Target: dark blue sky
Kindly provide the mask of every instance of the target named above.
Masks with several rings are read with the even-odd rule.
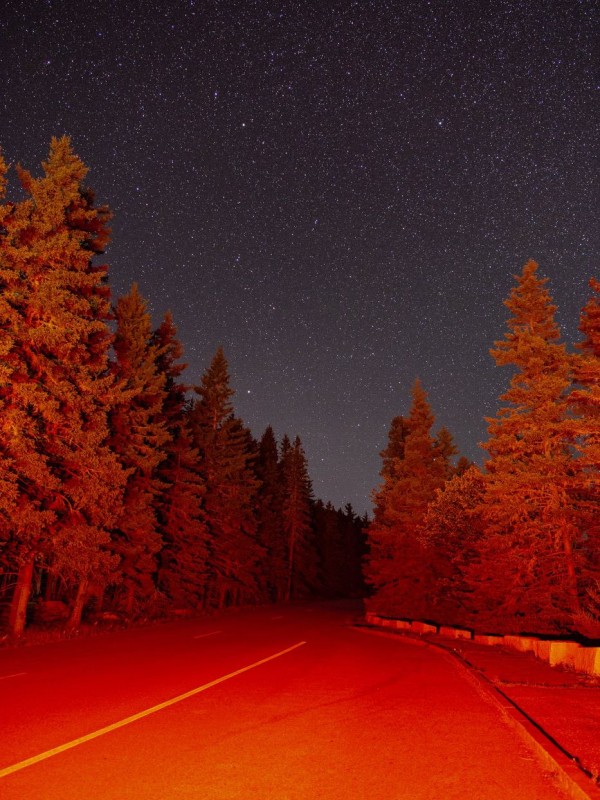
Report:
[[[114,296],[126,293],[134,280],[150,302],[155,324],[171,308],[186,352],[188,383],[197,383],[220,343],[229,359],[237,412],[259,437],[267,424],[303,439],[316,494],[339,505],[350,500],[360,513],[368,507],[391,417],[408,411],[410,386],[420,376],[439,423],[450,427],[463,454],[481,462],[480,442],[486,438],[484,415],[494,414],[510,374],[495,367],[487,350],[504,333],[507,311],[502,304],[525,260],[535,258],[548,278],[566,340],[576,341],[578,312],[588,296],[587,280],[599,276],[598,173],[598,5],[590,0],[448,3],[444,0],[333,2],[172,1],[47,2],[14,0],[0,17],[0,141],[7,158],[36,171],[52,135],[68,134],[90,170],[89,183],[114,212],[113,241],[107,253]]]

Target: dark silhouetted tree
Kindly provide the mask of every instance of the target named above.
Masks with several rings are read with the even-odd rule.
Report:
[[[318,564],[311,519],[312,489],[308,473],[306,457],[298,435],[292,444],[285,438],[282,445],[281,464],[284,494],[283,501],[283,522],[287,545],[286,600],[309,596],[314,592],[318,582]]]
[[[278,602],[284,600],[287,588],[287,547],[283,521],[283,485],[280,472],[277,445],[273,430],[269,425],[261,438],[256,465],[256,473],[260,483],[257,495],[257,538],[267,554],[265,579],[266,585],[263,590],[271,600]]]

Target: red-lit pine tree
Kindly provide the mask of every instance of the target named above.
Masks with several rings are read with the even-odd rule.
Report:
[[[43,163],[44,175],[39,179],[22,169],[17,169],[26,199],[1,208],[1,318],[4,380],[1,391],[3,411],[0,432],[2,453],[18,476],[17,512],[11,523],[11,534],[20,568],[10,616],[11,630],[18,635],[23,629],[34,564],[60,574],[72,588],[68,598],[73,603],[70,625],[78,625],[90,581],[106,578],[114,563],[107,549],[109,529],[120,508],[124,475],[108,444],[107,413],[120,396],[108,369],[110,297],[106,283],[107,267],[92,265],[93,256],[102,252],[108,238],[108,209],[95,207],[92,193],[82,185],[88,170],[72,151],[68,138],[52,140],[48,161]]]
[[[495,418],[488,419],[490,439],[484,447],[488,452],[485,499],[483,509],[486,529],[481,562],[470,574],[475,588],[490,609],[488,625],[502,631],[524,630],[546,632],[569,629],[579,609],[578,582],[581,536],[577,526],[569,493],[573,463],[568,444],[570,424],[566,419],[567,393],[571,383],[571,359],[559,341],[559,331],[554,317],[555,307],[546,288],[547,281],[538,276],[536,262],[528,261],[505,304],[512,313],[505,338],[495,343],[491,353],[499,366],[511,365],[516,369],[508,390],[501,398],[506,403]]]
[[[582,310],[579,328],[584,338],[578,346],[579,353],[575,359],[575,387],[570,398],[570,404],[575,414],[574,426],[575,442],[578,457],[574,461],[572,496],[582,529],[585,533],[582,551],[584,560],[582,581],[583,613],[579,626],[583,633],[598,637],[600,616],[600,281],[592,279],[589,284],[593,294]]]
[[[447,481],[457,472],[452,460],[454,456],[458,454],[458,450],[455,444],[453,436],[444,425],[438,432],[435,438],[434,443],[435,458],[439,460],[441,464],[441,469]]]
[[[374,495],[374,519],[368,530],[368,551],[365,567],[366,580],[375,590],[368,604],[373,610],[416,618],[428,616],[427,590],[428,586],[428,571],[422,542],[419,535],[428,505],[445,480],[445,466],[437,451],[431,432],[434,420],[425,392],[417,379],[412,392],[412,404],[407,423],[402,457],[395,457],[391,464],[384,463],[382,471],[383,483]]]
[[[455,475],[440,488],[430,503],[421,530],[421,538],[426,547],[426,559],[430,573],[430,606],[432,618],[440,624],[478,627],[482,602],[486,601],[481,593],[475,596],[468,579],[470,572],[478,568],[480,546],[485,530],[481,509],[484,496],[485,480],[479,469],[473,465],[463,473]]]
[[[402,416],[396,416],[392,420],[388,436],[388,442],[386,447],[380,454],[382,461],[382,467],[380,473],[384,481],[393,480],[396,473],[404,456],[405,441],[408,434],[408,420]]]
[[[162,545],[154,507],[155,499],[160,489],[157,476],[158,467],[166,457],[165,448],[170,439],[163,411],[166,375],[159,371],[157,364],[159,353],[157,345],[151,341],[152,333],[151,320],[145,301],[134,284],[129,294],[118,299],[115,309],[117,327],[114,343],[116,358],[115,373],[126,394],[126,400],[114,409],[110,421],[112,431],[111,444],[125,468],[129,472],[122,511],[115,523],[112,534],[112,550],[120,559],[121,586],[117,587],[116,604],[130,616],[147,606],[155,592],[154,575],[157,569],[157,555]]]
[[[208,533],[202,510],[202,499],[204,495],[204,485],[198,469],[198,451],[193,447],[187,412],[186,387],[179,379],[186,366],[180,361],[183,351],[171,314],[167,313],[152,338],[152,344],[156,348],[158,373],[164,376],[164,389],[163,416],[170,439],[164,445],[165,459],[157,466],[158,490],[155,496],[155,510],[163,546],[159,556],[158,587],[176,607],[198,607],[203,605],[208,568]]]
[[[249,452],[247,431],[234,415],[231,400],[234,393],[231,388],[227,361],[220,347],[195,391],[199,395],[189,414],[194,447],[199,451],[199,470],[205,486],[203,508],[210,536],[210,572],[207,588],[209,604],[221,607],[256,601],[259,595],[256,577],[265,552],[256,539],[256,525],[255,506],[258,484],[253,467],[253,454]]]

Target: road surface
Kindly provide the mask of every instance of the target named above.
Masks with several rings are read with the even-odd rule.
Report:
[[[289,608],[263,608],[50,644],[0,651],[0,799],[5,800],[167,800],[186,798],[202,800],[498,800],[561,800],[564,796],[492,704],[483,697],[461,668],[436,650],[392,636],[358,630],[350,624],[357,609],[331,604]]]

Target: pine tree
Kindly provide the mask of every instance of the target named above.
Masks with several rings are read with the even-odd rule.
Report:
[[[312,488],[308,473],[307,461],[300,438],[297,436],[291,446],[288,441],[282,446],[281,463],[284,490],[283,511],[283,520],[287,546],[286,600],[309,596],[313,593],[318,581],[318,566],[311,519]]]
[[[546,632],[569,628],[578,609],[577,577],[579,553],[579,536],[568,491],[573,464],[567,444],[566,395],[571,382],[571,360],[562,344],[558,343],[559,331],[554,318],[555,307],[545,286],[547,281],[538,277],[536,263],[529,260],[505,304],[511,313],[505,338],[497,342],[491,352],[498,365],[511,365],[516,368],[508,390],[501,398],[506,403],[494,418],[488,420],[490,439],[484,446],[488,453],[485,500],[483,511],[486,524],[485,552],[476,580],[491,593],[490,602],[497,605],[490,621],[500,630],[536,630]]]
[[[573,423],[577,457],[574,461],[574,471],[571,495],[581,527],[585,533],[582,547],[583,563],[582,589],[584,612],[579,622],[579,628],[583,633],[597,637],[600,618],[600,281],[592,279],[589,284],[593,294],[582,310],[579,328],[584,338],[578,346],[579,353],[575,359],[575,387],[570,396],[570,405],[575,415]]]
[[[386,447],[380,454],[383,462],[380,474],[384,480],[393,479],[400,462],[404,459],[404,453],[405,441],[408,434],[408,420],[402,416],[396,416],[392,420],[388,436],[388,443]]]
[[[231,388],[227,361],[220,347],[195,390],[199,397],[189,414],[194,446],[199,451],[199,470],[205,486],[204,505],[205,517],[210,536],[211,573],[208,584],[209,602],[220,608],[258,599],[259,593],[256,578],[259,563],[264,557],[264,551],[256,540],[255,500],[258,486],[253,467],[253,455],[248,449],[248,432],[234,415],[231,399],[234,393]]]
[[[87,170],[72,150],[68,139],[52,139],[48,161],[43,163],[44,176],[36,179],[24,169],[17,168],[26,199],[1,207],[0,319],[3,357],[1,399],[3,410],[0,434],[2,455],[18,479],[17,514],[11,519],[11,536],[19,565],[19,575],[11,609],[10,626],[18,635],[23,629],[35,562],[60,574],[77,587],[70,624],[78,625],[90,581],[109,575],[114,563],[107,551],[109,529],[120,506],[124,475],[108,445],[107,413],[120,396],[108,369],[110,297],[106,281],[107,267],[92,265],[93,256],[102,252],[108,240],[108,208],[95,208],[93,194],[82,186]]]
[[[429,505],[421,531],[421,538],[426,548],[426,558],[431,575],[430,606],[433,619],[440,624],[476,627],[479,623],[478,613],[485,602],[483,591],[474,596],[470,581],[471,574],[479,569],[479,550],[485,529],[481,511],[484,495],[485,483],[483,475],[477,467],[472,467],[460,475],[456,475],[440,488]]]
[[[171,314],[167,313],[151,340],[155,349],[158,374],[164,377],[164,397],[162,413],[170,439],[164,444],[165,458],[157,467],[158,489],[154,500],[158,529],[163,545],[159,556],[158,587],[176,607],[197,607],[203,604],[208,568],[208,533],[202,509],[204,486],[198,467],[199,453],[193,446],[187,411],[186,394],[187,386],[178,380],[187,365],[180,362],[183,352]]]
[[[122,511],[115,523],[112,536],[112,550],[119,557],[122,582],[118,604],[130,615],[148,605],[155,592],[153,577],[157,568],[157,555],[162,546],[154,506],[155,498],[160,488],[157,476],[158,467],[166,457],[166,446],[170,438],[163,412],[165,397],[165,375],[158,370],[157,361],[159,354],[157,345],[151,342],[152,332],[150,315],[145,301],[134,284],[129,294],[118,299],[115,310],[117,327],[114,344],[116,357],[115,374],[127,393],[127,400],[116,407],[111,416],[112,446],[124,466],[129,472]]]
[[[445,480],[444,464],[437,451],[431,434],[434,418],[421,383],[417,380],[413,388],[411,408],[407,423],[408,431],[404,440],[403,458],[396,458],[392,470],[382,470],[383,483],[374,496],[375,505],[374,519],[368,530],[368,551],[365,568],[366,581],[376,590],[369,604],[375,610],[417,617],[427,616],[427,567],[419,534],[428,505]]]
[[[272,427],[268,426],[261,439],[256,464],[256,472],[260,485],[257,496],[257,538],[267,554],[266,592],[271,600],[278,603],[286,597],[287,551],[283,522],[283,491],[278,458],[277,444]]]
[[[444,425],[439,431],[435,438],[434,443],[435,458],[440,460],[441,464],[441,469],[447,481],[456,473],[456,468],[452,462],[452,457],[458,454],[458,450],[455,444],[453,436]]]

